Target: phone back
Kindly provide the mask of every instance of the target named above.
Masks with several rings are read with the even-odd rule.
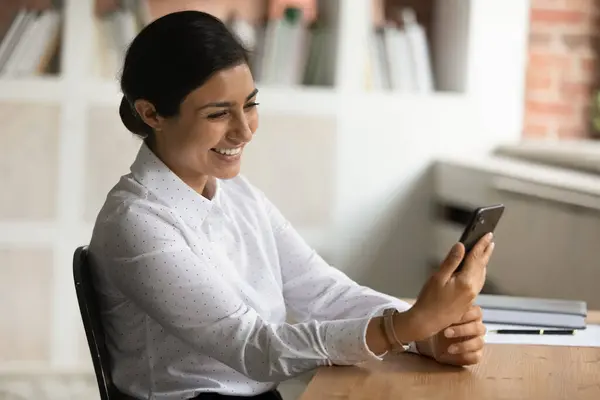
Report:
[[[491,206],[478,208],[474,211],[471,219],[467,225],[459,241],[464,244],[467,254],[481,238],[486,234],[494,231],[504,211],[504,206],[500,204]]]

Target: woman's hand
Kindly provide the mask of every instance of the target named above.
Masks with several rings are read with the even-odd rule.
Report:
[[[433,358],[437,361],[441,363],[460,366],[477,364],[481,359],[483,354],[484,340],[486,329],[482,321],[482,312],[479,306],[473,306],[463,316],[459,322],[447,328],[428,339],[417,343],[417,348],[420,353]]]
[[[456,270],[465,255],[465,249],[461,243],[457,243],[451,250],[439,269],[431,276],[423,287],[413,307],[408,312],[413,322],[418,336],[417,341],[428,338],[461,320],[470,308],[476,297],[481,290],[485,281],[486,267],[494,248],[491,233],[481,239],[467,256],[461,270],[457,273]]]

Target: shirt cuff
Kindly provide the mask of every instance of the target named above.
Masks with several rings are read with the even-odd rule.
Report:
[[[352,365],[371,360],[382,361],[387,352],[378,356],[370,350],[366,342],[366,334],[368,326],[372,318],[382,316],[385,309],[390,308],[395,308],[402,312],[410,308],[410,304],[397,300],[399,301],[380,306],[375,309],[368,317],[364,318],[329,321],[325,324],[325,342],[326,351],[331,362],[337,365]],[[411,342],[407,351],[412,353],[419,354],[415,342]]]
[[[394,308],[400,312],[404,312],[413,306],[410,304],[400,300],[395,301],[395,302],[382,306],[378,308],[371,314],[370,318],[378,317],[383,315],[383,311],[388,308]],[[417,348],[416,342],[408,342],[409,348],[406,352],[417,354],[420,354]],[[382,361],[387,354],[387,352],[380,355],[376,355],[371,352],[374,357]],[[363,338],[365,342],[364,346],[368,348],[366,344],[366,327]]]
[[[353,365],[371,360],[381,360],[381,358],[374,354],[368,347],[366,343],[366,331],[371,318],[358,318],[332,321],[328,321],[325,325],[325,339],[324,341],[328,357],[333,364],[340,365]]]

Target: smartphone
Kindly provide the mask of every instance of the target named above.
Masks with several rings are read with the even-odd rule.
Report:
[[[465,247],[465,254],[468,254],[479,240],[488,233],[489,233],[494,231],[502,216],[505,208],[503,204],[498,204],[479,208],[474,210],[459,240]],[[463,263],[462,261],[457,270],[457,271],[461,269]]]

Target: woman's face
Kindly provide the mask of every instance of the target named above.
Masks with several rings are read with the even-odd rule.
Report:
[[[235,177],[240,172],[240,162],[245,146],[251,139],[258,126],[258,119],[256,98],[257,92],[250,69],[245,63],[231,68],[217,72],[204,84],[190,93],[181,104],[179,115],[164,119],[155,115],[155,136],[154,151],[161,160],[183,180],[192,186],[198,185],[208,177],[227,179]]]

